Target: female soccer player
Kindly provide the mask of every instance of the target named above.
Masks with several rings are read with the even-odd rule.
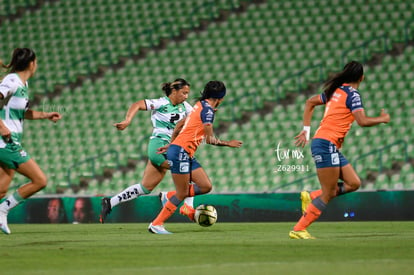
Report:
[[[149,225],[148,229],[151,233],[160,234],[172,234],[163,227],[163,223],[174,213],[178,206],[185,198],[207,193],[212,189],[212,185],[205,171],[197,161],[194,156],[197,149],[203,140],[208,144],[219,146],[225,146],[237,148],[241,146],[242,142],[237,140],[225,141],[220,140],[214,136],[213,129],[213,123],[215,112],[215,108],[219,106],[226,94],[226,89],[224,83],[220,81],[209,81],[203,90],[201,99],[195,104],[194,109],[186,119],[182,127],[177,126],[174,130],[172,144],[164,147],[161,152],[168,147],[167,156],[176,190],[175,192],[171,192],[161,211],[154,221]],[[190,209],[192,213],[188,215],[194,215],[194,209]],[[189,184],[192,180],[193,184]]]
[[[24,119],[34,120],[35,119],[48,119],[55,122],[61,119],[61,115],[55,111],[50,113],[35,111],[28,108],[28,79],[32,77],[36,71],[37,67],[37,62],[35,53],[32,49],[24,48],[16,48],[13,52],[12,59],[9,65],[0,64],[9,72],[0,83],[0,188],[0,199],[5,196],[16,171],[30,179],[31,182],[22,186],[4,200],[0,205],[0,228],[6,235],[11,233],[7,223],[7,217],[9,210],[13,208],[24,200],[45,187],[47,183],[47,179],[45,175],[38,165],[21,146],[21,142],[23,131],[23,123]]]
[[[317,220],[331,199],[343,194],[355,191],[359,188],[361,183],[358,176],[353,168],[339,150],[354,120],[362,127],[368,127],[383,123],[388,123],[391,117],[382,110],[378,117],[368,117],[365,113],[360,95],[357,89],[364,78],[363,65],[353,60],[345,66],[342,72],[341,72],[325,83],[323,93],[312,97],[306,101],[303,119],[304,129],[295,137],[296,145],[304,147],[308,142],[310,134],[310,127],[314,106],[326,104],[324,116],[312,140],[311,147],[312,155],[316,165],[318,178],[321,185],[321,189],[311,193],[305,192],[301,192],[303,216],[289,233],[290,238],[295,239],[311,239],[315,238],[308,233],[307,228],[312,223]]]
[[[151,110],[152,114],[151,118],[154,129],[148,145],[148,155],[149,159],[141,182],[131,186],[111,198],[103,198],[100,220],[103,224],[105,219],[114,207],[121,203],[137,198],[138,196],[148,194],[160,183],[169,167],[165,154],[158,154],[157,150],[170,142],[173,131],[177,123],[188,115],[193,109],[191,105],[186,102],[190,91],[190,84],[185,80],[180,78],[171,83],[164,83],[162,89],[167,95],[158,99],[147,99],[138,101],[132,104],[127,112],[125,120],[113,125],[119,130],[123,130],[128,127],[137,112]],[[192,207],[193,203],[192,199],[189,199],[185,202]]]

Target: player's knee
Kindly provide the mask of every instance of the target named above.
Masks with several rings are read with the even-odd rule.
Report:
[[[47,186],[47,182],[48,180],[46,176],[47,175],[42,174],[42,175],[37,176],[35,180],[32,181],[32,183],[36,185],[39,189],[39,190],[45,188]]]
[[[212,185],[210,184],[203,186],[202,191],[203,194],[211,192],[212,188]]]
[[[359,189],[361,185],[361,180],[358,178],[352,181],[353,182],[348,182],[348,186],[349,185],[351,190],[349,191],[355,191]]]
[[[2,188],[0,188],[0,199],[4,198],[6,196],[8,189],[7,191],[7,187],[6,189]]]

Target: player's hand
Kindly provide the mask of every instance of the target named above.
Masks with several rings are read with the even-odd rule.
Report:
[[[0,130],[0,135],[7,144],[9,142],[11,138],[11,134],[10,130],[6,127],[1,127]]]
[[[296,136],[295,137],[295,145],[298,146],[305,147],[305,146],[308,142],[308,140],[306,138],[306,131],[302,130],[304,131],[302,131]]]
[[[240,148],[241,147],[243,143],[242,141],[235,140],[231,140],[229,141],[228,142],[228,147],[236,148]]]
[[[117,123],[116,122],[113,126],[117,128],[119,130],[123,130],[129,126],[130,122],[131,121],[125,120],[124,121]]]
[[[55,122],[55,123],[62,118],[62,115],[60,113],[56,112],[50,112],[49,114],[48,112],[46,118],[51,121]]]
[[[162,154],[166,153],[170,145],[171,144],[168,144],[164,146],[157,149],[157,154]]]
[[[380,117],[383,119],[383,123],[387,123],[390,122],[390,115],[384,112],[386,111],[383,109],[381,109]]]

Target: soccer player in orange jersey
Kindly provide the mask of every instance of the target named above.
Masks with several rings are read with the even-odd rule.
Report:
[[[343,70],[325,83],[323,93],[312,97],[306,101],[303,119],[304,129],[295,137],[297,146],[304,146],[309,142],[311,120],[314,108],[319,105],[326,105],[323,118],[312,140],[311,147],[312,155],[316,165],[318,178],[322,189],[309,193],[305,191],[301,192],[302,206],[303,215],[288,236],[293,239],[314,239],[307,231],[308,226],[317,220],[331,199],[343,194],[355,191],[360,187],[361,181],[353,168],[339,150],[354,120],[362,127],[367,127],[390,122],[390,116],[382,110],[378,117],[368,117],[365,113],[360,95],[357,90],[364,77],[363,66],[358,62],[352,61],[345,65]]]
[[[176,190],[169,193],[168,199],[165,203],[161,211],[154,221],[149,225],[148,229],[151,233],[160,234],[172,234],[164,228],[164,222],[173,215],[179,205],[185,198],[207,193],[211,191],[212,185],[210,180],[204,170],[195,158],[194,155],[199,145],[204,141],[208,144],[219,146],[226,146],[235,148],[239,148],[243,142],[236,140],[226,141],[220,140],[214,136],[213,125],[215,110],[220,104],[226,94],[226,89],[224,83],[220,81],[211,81],[206,84],[200,99],[195,105],[193,110],[186,119],[185,122],[179,123],[174,130],[171,144],[160,149],[160,153],[167,148],[167,156]],[[186,210],[194,213],[194,208]],[[188,183],[193,182],[193,184]]]

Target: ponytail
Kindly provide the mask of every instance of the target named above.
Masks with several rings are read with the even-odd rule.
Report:
[[[172,90],[179,90],[183,88],[185,86],[190,86],[190,83],[189,83],[185,80],[181,78],[178,78],[171,83],[169,82],[163,83],[162,85],[162,89],[165,93],[167,97],[168,96],[172,93]]]
[[[329,101],[336,89],[342,85],[342,84],[347,83],[357,82],[360,80],[364,73],[362,64],[356,61],[352,61],[345,65],[343,70],[339,73],[334,76],[324,84],[324,92],[327,99],[327,101]]]
[[[34,51],[32,49],[26,48],[17,48],[13,51],[12,58],[10,64],[6,65],[0,61],[0,64],[3,69],[6,69],[6,72],[10,73],[14,73],[23,71],[27,69],[31,62],[32,62],[36,59],[36,55]]]

